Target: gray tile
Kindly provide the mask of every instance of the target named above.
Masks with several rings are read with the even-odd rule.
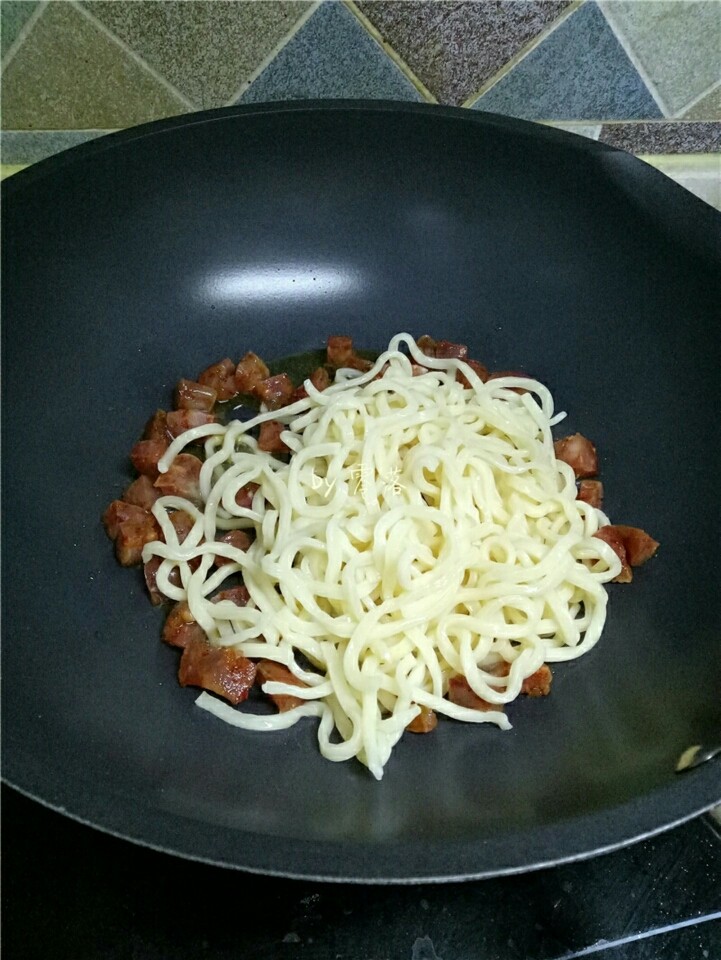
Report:
[[[83,4],[89,10],[158,72],[197,105],[206,108],[221,106],[230,102],[262,62],[296,25],[310,7],[310,2],[244,1],[226,0],[219,2],[188,0],[136,0],[97,0]]]
[[[7,129],[100,129],[121,127],[187,111],[187,104],[160,83],[69,3],[59,0],[48,4],[25,41],[3,72],[3,126]]]
[[[569,4],[568,0],[539,2],[524,0],[485,0],[481,3],[435,2],[386,2],[382,0],[367,0],[357,5],[383,36],[440,102],[458,105],[480,89],[483,84],[559,16]]]
[[[687,0],[655,0],[651,2],[639,2],[635,0],[615,0],[601,4],[604,13],[624,41],[639,65],[656,89],[669,116],[681,114],[688,104],[721,77],[721,4],[716,0],[702,0],[698,3]]]
[[[661,117],[659,108],[617,40],[596,4],[588,2],[559,26],[553,32],[473,104],[474,108],[528,119],[559,120],[647,119]]]
[[[716,153],[721,152],[721,122],[707,122],[674,121],[670,122],[613,124],[603,124],[599,140],[636,154],[677,154]]]
[[[97,138],[113,131],[107,130],[54,130],[50,131],[3,131],[0,143],[0,161],[4,164],[30,164],[67,149]]]
[[[360,22],[342,3],[326,0],[238,100],[241,102],[277,101],[286,99],[329,98],[335,97],[410,100],[421,100],[422,96],[413,84],[374,40]]]
[[[39,3],[28,0],[1,0],[0,5],[0,27],[1,53],[3,58],[16,39]]]

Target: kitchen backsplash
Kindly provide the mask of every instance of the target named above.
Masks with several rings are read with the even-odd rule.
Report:
[[[105,132],[172,115],[231,104],[284,99],[337,97],[401,99],[458,105],[556,124],[642,154],[705,153],[721,151],[721,2],[717,0],[544,0],[479,0],[475,2],[427,2],[264,0],[48,0],[2,0],[2,162],[9,164],[28,163]]]

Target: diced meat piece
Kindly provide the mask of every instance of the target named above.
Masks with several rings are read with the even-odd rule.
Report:
[[[245,551],[248,549],[252,542],[248,533],[243,530],[233,530],[216,539],[217,541],[228,544],[240,550]],[[215,555],[215,566],[221,566],[225,564],[233,562],[231,559],[223,556]]]
[[[373,366],[373,362],[359,356],[354,352],[352,338],[345,336],[333,336],[328,338],[327,345],[327,362],[330,366],[354,369],[365,372]]]
[[[266,379],[269,375],[268,366],[255,354],[249,351],[238,364],[235,371],[235,384],[236,392],[248,394],[253,393],[262,380]]]
[[[144,564],[144,577],[150,600],[153,605],[159,605],[166,599],[165,595],[160,591],[157,585],[157,576],[158,570],[162,562],[162,558],[158,556],[154,556]],[[181,583],[179,572],[176,566],[170,573],[169,579],[172,584],[179,587]]]
[[[283,453],[288,452],[288,448],[280,436],[281,432],[286,429],[285,425],[279,421],[273,420],[263,422],[260,426],[260,430],[258,444],[260,450],[273,453]]]
[[[212,411],[218,397],[217,392],[213,387],[186,379],[181,379],[176,386],[175,395],[175,405],[178,410],[196,410],[208,413]]]
[[[147,511],[143,511],[144,515],[142,518],[130,518],[119,523],[117,536],[115,540],[115,547],[117,559],[122,566],[133,566],[141,563],[143,547],[148,543],[160,538],[160,529],[154,517]]]
[[[166,420],[166,411],[158,409],[154,415],[148,420],[145,426],[142,439],[147,440],[167,440],[168,436]]]
[[[450,342],[446,340],[438,340],[435,346],[435,357],[439,359],[466,359],[468,351],[467,346]]]
[[[620,560],[622,565],[621,571],[614,581],[622,583],[631,582],[633,578],[631,567],[628,561],[624,540],[615,527],[611,525],[605,525],[598,530],[593,536],[604,541],[612,548]]]
[[[322,392],[330,386],[331,380],[329,372],[326,368],[321,366],[315,369],[311,374],[309,378],[315,389]]]
[[[353,354],[353,343],[352,338],[345,336],[330,336],[327,341],[327,363],[334,367],[346,367]]]
[[[215,418],[212,414],[198,410],[178,410],[167,413],[167,420],[168,430],[173,439],[186,431],[194,428],[216,422]]]
[[[448,698],[452,703],[463,707],[485,711],[503,711],[505,705],[501,704],[493,704],[480,698],[471,688],[466,679],[461,675],[457,675],[449,679]]]
[[[271,410],[278,409],[288,404],[293,397],[294,387],[290,378],[285,372],[262,380],[254,389],[254,394]]]
[[[406,726],[406,730],[413,733],[428,733],[435,729],[438,723],[438,719],[436,713],[431,709],[425,706],[421,706],[419,714]]]
[[[122,499],[127,503],[136,505],[144,509],[149,510],[160,495],[158,491],[154,488],[153,481],[146,475],[141,475],[128,486],[123,495]]]
[[[522,681],[521,692],[531,697],[537,697],[549,695],[552,681],[552,673],[548,665],[543,664],[538,670]]]
[[[199,477],[202,464],[198,458],[190,454],[181,453],[174,460],[166,473],[159,475],[154,486],[164,495],[172,495],[185,498],[198,506],[202,501],[200,496]]]
[[[162,637],[163,641],[173,646],[184,648],[191,642],[207,642],[205,633],[193,617],[186,601],[182,601],[175,604],[168,614],[163,628]]]
[[[482,382],[486,382],[489,377],[488,371],[486,367],[478,361],[471,359],[465,359],[465,361],[477,375]],[[457,371],[456,380],[461,383],[466,387],[471,387],[468,379],[461,371]]]
[[[236,364],[228,357],[210,366],[199,374],[197,382],[216,391],[218,401],[225,401],[236,395],[238,391],[236,384]]]
[[[436,353],[437,341],[433,338],[426,334],[418,338],[417,343],[418,347],[426,356],[435,357]]]
[[[169,444],[167,439],[144,439],[135,444],[129,457],[138,473],[145,475],[154,480],[158,477],[158,462],[168,448]]]
[[[113,500],[103,515],[102,521],[109,537],[114,541],[117,537],[119,532],[120,524],[126,521],[131,520],[142,522],[149,514],[147,510],[139,505],[132,504],[122,500]]]
[[[419,364],[413,363],[411,365],[412,376],[414,377],[423,375],[428,373],[428,368]]]
[[[242,585],[223,589],[213,596],[211,602],[216,603],[223,601],[230,601],[240,607],[247,605],[250,600],[250,596],[246,587]]]
[[[348,368],[357,370],[361,372],[367,372],[373,365],[373,361],[367,359],[353,353],[345,365]]]
[[[169,513],[169,519],[174,528],[180,544],[184,542],[194,525],[194,519],[187,511],[181,510],[175,510]]]
[[[629,564],[633,567],[642,565],[655,554],[660,544],[656,541],[642,529],[623,525],[611,525],[622,539]]]
[[[578,491],[576,499],[585,502],[598,509],[601,509],[603,502],[603,485],[601,481],[595,480],[582,480],[579,485]]]
[[[592,442],[580,434],[577,433],[568,437],[559,440],[554,443],[554,449],[556,458],[566,463],[572,467],[576,478],[584,478],[594,476],[598,471],[598,462],[596,449]]]
[[[312,373],[308,379],[310,380],[312,385],[319,391],[325,390],[330,384],[330,376],[325,367],[318,367]],[[296,388],[293,394],[292,401],[294,402],[301,399],[305,399],[308,395],[303,383]]]
[[[256,492],[259,488],[259,483],[251,482],[238,489],[234,500],[239,507],[250,509],[252,506],[253,499]]]
[[[228,647],[213,647],[204,639],[194,638],[185,644],[179,667],[178,678],[181,686],[196,686],[217,694],[235,705],[247,699],[250,690],[254,683],[256,670],[255,664],[242,654]]]
[[[270,681],[283,683],[307,689],[307,684],[297,678],[285,665],[269,660],[260,660],[257,665],[257,674],[261,684]],[[301,698],[285,694],[269,694],[270,697],[281,713],[302,705],[305,701]]]

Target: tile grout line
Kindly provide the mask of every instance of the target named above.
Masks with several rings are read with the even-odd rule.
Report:
[[[377,28],[360,9],[353,0],[344,0],[344,5],[357,19],[361,25],[382,50],[410,82],[427,102],[437,104],[438,100],[416,75],[398,53],[384,38]]]
[[[708,87],[695,97],[690,100],[678,113],[679,115],[673,119],[683,119],[683,115],[716,90],[721,88],[721,77],[718,80],[711,83]]]
[[[91,23],[97,30],[108,38],[144,71],[176,97],[187,108],[193,112],[200,108],[183,94],[149,64],[134,50],[124,41],[115,34],[77,0],[64,0],[78,13]]]
[[[587,0],[574,0],[571,4],[559,14],[557,18],[549,24],[538,34],[530,40],[508,61],[490,77],[472,94],[462,102],[461,107],[470,107],[509,73],[528,55],[542,43],[563,23],[579,10]]]
[[[48,4],[50,0],[42,0],[28,19],[11,45],[2,61],[2,71],[4,72],[7,67],[13,60],[17,52],[23,45],[27,37],[41,16]]]
[[[290,29],[263,59],[234,93],[224,104],[224,106],[232,106],[273,61],[277,56],[305,25],[322,4],[323,0],[315,0],[304,13],[293,25]]]
[[[637,942],[686,928],[697,926],[710,921],[721,920],[721,911],[663,926],[656,929],[635,934],[609,941],[602,941],[575,952],[561,955],[557,960],[573,960],[610,950],[616,947]]]
[[[606,3],[596,3],[614,36],[634,67],[665,118],[671,118],[672,112],[666,104],[655,84],[651,79],[624,34],[613,20],[610,11],[606,9]]]

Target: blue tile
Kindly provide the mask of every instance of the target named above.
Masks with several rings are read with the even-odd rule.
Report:
[[[529,119],[554,120],[616,120],[661,118],[662,113],[595,3],[589,1],[559,26],[495,85],[473,103],[473,108]]]
[[[409,100],[423,100],[421,94],[369,34],[359,21],[344,5],[333,0],[326,0],[243,94],[237,102],[253,102],[332,97]]]
[[[103,130],[73,130],[25,131],[6,131],[2,132],[0,147],[1,160],[2,164],[28,164],[36,162],[61,151],[99,137],[113,131]]]

